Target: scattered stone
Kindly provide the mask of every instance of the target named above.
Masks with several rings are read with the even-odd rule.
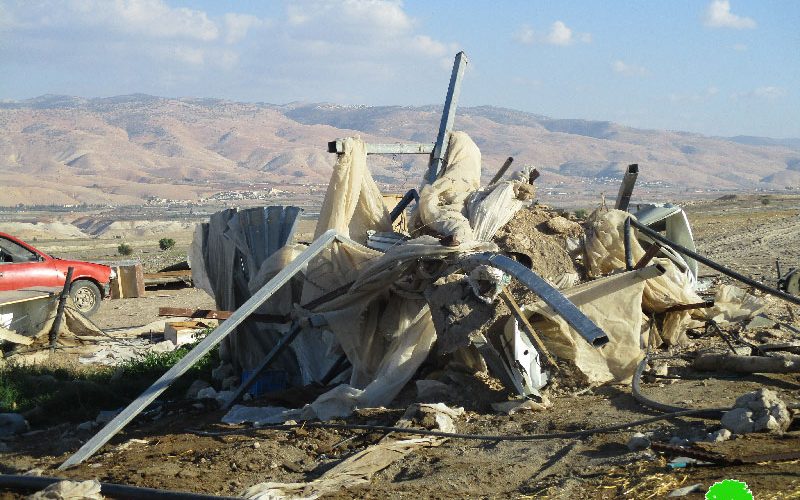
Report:
[[[256,441],[252,443],[252,447],[255,449],[259,449],[261,445],[260,444],[258,441]]]
[[[226,377],[222,382],[220,387],[224,390],[228,390],[235,389],[239,386],[239,377],[235,376]]]
[[[674,436],[670,439],[669,443],[670,445],[681,446],[685,446],[689,444],[689,440],[678,436]]]
[[[13,435],[25,432],[29,430],[29,424],[22,415],[15,413],[0,413],[0,437]]]
[[[215,397],[220,406],[224,406],[234,399],[235,391],[228,390],[224,390],[218,392]]]
[[[90,431],[96,427],[96,423],[97,422],[89,420],[91,421],[86,421],[82,423],[77,426],[77,430],[82,431]]]
[[[228,377],[235,375],[235,371],[232,365],[225,363],[212,370],[212,378],[217,381],[221,382]]]
[[[732,432],[725,428],[720,429],[713,433],[709,433],[707,437],[707,441],[712,442],[723,442],[730,439],[732,436]]]
[[[212,387],[209,386],[198,391],[196,397],[198,399],[216,399],[217,395],[217,391]]]
[[[26,498],[33,500],[66,500],[71,499],[94,500],[101,500],[104,498],[101,494],[101,485],[97,480],[75,481],[64,480],[49,485],[44,489]]]
[[[721,420],[722,426],[736,434],[741,434],[764,431],[768,432],[781,433],[787,429],[791,423],[791,417],[785,404],[772,390],[766,389],[759,390],[742,395],[736,401],[732,410],[725,413]]]
[[[121,408],[116,410],[100,411],[98,415],[95,420],[95,423],[101,425],[105,425],[116,417],[121,411]]]
[[[632,435],[627,444],[627,447],[632,451],[639,451],[647,449],[651,446],[651,442],[649,438],[640,432],[637,432]]]
[[[453,393],[453,388],[448,384],[435,380],[426,379],[416,380],[417,402],[436,402],[448,399]]]
[[[198,398],[198,393],[203,389],[210,387],[209,383],[203,380],[195,380],[190,386],[187,390],[185,396],[188,399],[194,399]]]
[[[555,233],[566,235],[572,237],[577,237],[583,234],[584,231],[582,226],[578,223],[565,218],[561,216],[557,216],[550,219],[546,222],[546,227]]]

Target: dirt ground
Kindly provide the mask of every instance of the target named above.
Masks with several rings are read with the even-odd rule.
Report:
[[[449,439],[439,447],[421,448],[376,474],[369,484],[349,488],[327,498],[663,498],[679,486],[701,485],[685,498],[704,498],[705,491],[716,481],[733,478],[747,483],[756,498],[800,498],[800,459],[741,465],[698,465],[672,469],[666,464],[680,453],[649,450],[631,452],[626,445],[633,432],[647,433],[653,442],[702,439],[720,427],[718,420],[683,417],[657,421],[626,430],[578,438],[523,441]],[[364,431],[320,429],[271,430],[219,424],[223,412],[177,405],[174,410],[158,420],[137,419],[84,464],[61,473],[54,469],[95,433],[67,423],[51,428],[35,430],[4,442],[9,449],[0,456],[0,472],[17,474],[40,468],[43,474],[232,496],[259,482],[300,482],[314,480],[343,459],[377,442],[383,434]],[[775,283],[774,260],[779,257],[784,268],[800,265],[800,197],[754,196],[686,204],[699,252],[743,273]],[[492,410],[489,403],[506,399],[507,393],[476,377],[461,375],[455,389],[440,402],[466,408],[466,413],[455,422],[459,433],[502,435],[543,434],[590,429],[638,420],[658,414],[639,405],[631,395],[630,386],[620,385],[557,392],[548,396],[553,406],[545,411],[500,414]],[[695,408],[730,406],[739,395],[765,386],[774,389],[787,403],[800,401],[800,374],[707,377],[691,370],[682,355],[721,342],[696,331],[688,348],[670,353],[668,378],[646,378],[642,392],[657,401]],[[214,302],[202,291],[187,288],[150,290],[147,298],[105,302],[93,320],[104,329],[142,325],[156,319],[158,306],[211,308]],[[720,443],[705,444],[706,449],[734,458],[800,450],[800,429],[796,424],[780,438],[753,434]],[[393,425],[416,396],[412,383],[388,408],[361,411],[345,422]],[[800,308],[767,296],[767,313],[772,319],[800,328]],[[757,342],[799,340],[797,334],[783,327],[742,331],[744,338]],[[432,376],[440,367],[424,365],[419,376]],[[300,390],[291,396],[297,403],[304,400]],[[0,498],[16,498],[15,493],[0,493]]]

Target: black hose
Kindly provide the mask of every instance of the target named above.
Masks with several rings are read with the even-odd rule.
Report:
[[[645,407],[662,412],[673,413],[687,411],[690,409],[662,403],[648,398],[641,393],[641,376],[650,358],[647,355],[639,364],[632,378],[632,395],[635,400]],[[720,419],[723,413],[731,409],[729,408],[707,408],[705,409],[697,409],[693,410],[697,416],[710,419]]]
[[[800,305],[800,298],[747,277],[737,272],[727,268],[705,257],[670,240],[643,224],[631,218],[629,218],[631,224],[648,236],[670,247],[676,251],[734,279],[744,283],[765,293],[770,294],[797,305]]]
[[[219,496],[178,491],[157,489],[101,482],[101,494],[111,498],[136,500],[146,498],[160,500],[179,500],[183,499],[194,500],[233,500],[238,497]],[[65,480],[80,481],[79,479],[74,479],[40,476],[12,475],[0,474],[0,489],[5,489],[31,491],[40,491],[52,484]]]
[[[623,236],[624,250],[624,254],[626,269],[627,271],[631,271],[634,266],[632,258],[631,230],[632,221],[631,217],[625,219]]]
[[[204,436],[218,436],[263,430],[289,430],[299,428],[314,428],[348,430],[361,430],[388,433],[399,433],[426,436],[430,436],[469,440],[488,441],[525,441],[578,438],[603,433],[609,433],[658,421],[683,416],[693,416],[708,410],[683,410],[610,426],[578,431],[542,434],[502,435],[488,435],[444,432],[434,430],[363,424],[342,424],[318,422],[308,422],[293,424],[284,424],[263,426],[246,429],[236,429],[228,431],[213,432],[190,429],[186,432]]]

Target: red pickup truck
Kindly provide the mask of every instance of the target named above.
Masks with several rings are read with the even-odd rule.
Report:
[[[73,306],[87,316],[97,311],[103,298],[109,294],[111,280],[115,275],[111,267],[99,264],[80,261],[66,260],[52,257],[38,250],[32,246],[10,235],[0,232],[0,291],[15,290],[36,287],[64,287],[68,267],[74,267],[70,290]]]

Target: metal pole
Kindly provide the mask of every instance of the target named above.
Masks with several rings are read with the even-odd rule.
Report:
[[[638,164],[632,164],[627,167],[626,172],[623,177],[617,199],[615,205],[615,209],[627,211],[629,204],[632,192],[634,188],[638,174]]]
[[[456,54],[444,106],[439,130],[432,154],[428,170],[425,179],[427,183],[431,183],[436,180],[443,164],[443,158],[448,138],[453,126],[457,106],[460,93],[461,80],[468,61],[465,53],[462,51]]]
[[[537,295],[591,345],[598,348],[608,343],[609,339],[605,332],[586,316],[571,302],[565,296],[546,281],[535,273],[521,264],[505,256],[492,253],[482,253],[466,257],[465,263],[485,264],[496,268],[513,276]]]
[[[57,344],[58,333],[60,328],[64,312],[66,302],[69,296],[71,282],[74,271],[74,267],[68,267],[63,288],[59,298],[56,315],[52,324],[49,336],[50,346],[50,352],[53,353]]]
[[[701,263],[717,271],[766,293],[776,296],[794,304],[800,305],[800,297],[795,296],[774,288],[770,287],[719,264],[666,238],[657,232],[638,222],[629,218],[632,225],[648,236],[656,240],[682,254],[692,258]]]
[[[631,217],[627,217],[624,224],[623,237],[624,250],[624,254],[626,269],[628,271],[632,270],[634,266],[632,259],[631,236]]]
[[[508,169],[511,165],[513,161],[513,157],[508,157],[495,175],[491,180],[488,185],[490,186],[496,183],[504,176]]]
[[[296,274],[308,262],[340,236],[335,230],[328,230],[277,274],[239,308],[225,321],[205,338],[183,358],[156,381],[76,452],[57,468],[62,470],[82,462],[91,456],[160,395],[176,380],[187,371],[201,358],[226,337],[243,321]]]

